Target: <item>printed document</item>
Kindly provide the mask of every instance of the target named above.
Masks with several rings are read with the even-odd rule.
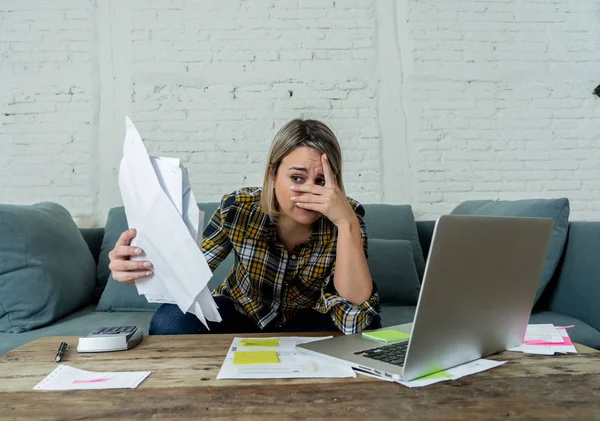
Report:
[[[33,388],[35,390],[70,390],[93,389],[95,390],[102,389],[135,388],[152,372],[92,372],[75,368],[70,366],[61,364],[56,368]]]
[[[217,380],[226,379],[252,379],[285,378],[353,378],[357,376],[350,366],[335,363],[318,357],[314,357],[298,351],[294,347],[298,344],[325,339],[331,337],[292,337],[266,338],[240,338],[236,337],[233,341],[221,368],[217,376]]]
[[[531,324],[527,326],[525,337],[522,344],[514,348],[508,350],[531,354],[546,355],[553,355],[556,353],[578,353],[572,342],[566,330],[573,326],[561,326],[557,327],[552,324]]]
[[[135,228],[138,232],[130,245],[139,247],[145,252],[145,256],[134,257],[133,260],[149,260],[153,265],[153,275],[135,282],[139,294],[144,295],[149,302],[176,304],[184,312],[194,313],[208,329],[207,321],[220,322],[221,318],[214,300],[207,286],[212,274],[201,248],[203,221],[203,214],[198,207],[185,169],[179,159],[149,156],[139,133],[130,119],[126,117],[126,133],[119,175],[119,183],[129,228]]]

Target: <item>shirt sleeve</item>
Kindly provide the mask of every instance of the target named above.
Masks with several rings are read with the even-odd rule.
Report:
[[[359,305],[356,305],[340,296],[335,289],[333,280],[335,267],[334,261],[331,273],[327,276],[318,301],[314,309],[321,313],[329,313],[335,326],[345,334],[351,334],[361,332],[369,326],[375,316],[380,313],[379,296],[375,282],[373,285],[372,293],[369,299]],[[368,257],[368,241],[365,224],[363,219],[364,215],[364,208],[359,205],[355,210],[360,223],[360,227],[361,235],[365,256]]]
[[[227,214],[230,210],[235,200],[235,195],[225,195],[223,198],[219,207],[213,214],[203,233],[203,239],[201,245],[201,249],[212,272],[214,272],[219,265],[228,255],[233,247],[231,242],[229,233],[231,228],[227,223]]]

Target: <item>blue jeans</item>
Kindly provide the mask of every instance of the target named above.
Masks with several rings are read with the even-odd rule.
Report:
[[[285,325],[281,327],[267,325],[262,331],[257,325],[255,321],[237,311],[233,300],[227,297],[219,296],[214,298],[219,310],[222,320],[221,322],[208,322],[210,331],[202,324],[194,314],[182,312],[176,304],[164,304],[159,307],[151,319],[149,333],[155,335],[201,334],[208,333],[217,334],[232,333],[289,332],[329,332],[338,330],[334,324],[329,314],[323,314],[311,309],[302,309]],[[367,329],[376,329],[381,327],[381,318],[377,315]]]

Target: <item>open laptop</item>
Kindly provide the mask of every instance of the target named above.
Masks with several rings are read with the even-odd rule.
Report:
[[[549,218],[494,217],[455,215],[444,215],[436,221],[431,246],[413,323],[383,328],[410,333],[410,339],[391,343],[382,343],[367,339],[360,334],[341,336],[296,346],[302,351],[349,364],[356,369],[396,380],[408,381],[490,355],[519,345],[524,337],[553,228],[553,220]]]

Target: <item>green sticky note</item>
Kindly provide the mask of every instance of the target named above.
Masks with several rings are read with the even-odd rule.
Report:
[[[279,362],[278,357],[276,351],[235,351],[234,353],[233,364],[239,365],[244,364],[260,364],[277,363]]]
[[[363,332],[362,335],[363,337],[375,340],[382,342],[389,342],[403,340],[410,338],[410,334],[390,329],[385,329],[387,330],[369,331]]]
[[[279,339],[277,338],[270,339],[250,338],[244,338],[237,344],[240,346],[256,346],[261,347],[259,346],[270,347],[274,347],[278,346],[278,343]]]
[[[427,380],[432,379],[447,378],[451,378],[452,376],[451,374],[445,371],[439,371],[419,378],[416,380]]]

